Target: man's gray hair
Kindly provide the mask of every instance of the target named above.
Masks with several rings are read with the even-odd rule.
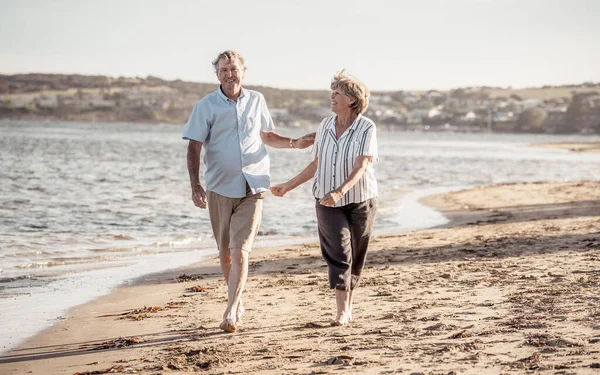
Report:
[[[232,50],[227,50],[225,51],[220,53],[216,59],[212,62],[213,67],[214,65],[215,72],[217,72],[217,66],[220,60],[222,59],[228,62],[230,62],[236,60],[240,63],[241,68],[245,71],[246,69],[245,59],[237,52]]]

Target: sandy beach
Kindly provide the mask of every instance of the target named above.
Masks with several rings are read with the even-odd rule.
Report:
[[[428,197],[423,202],[443,212],[452,221],[444,227],[376,237],[372,242],[361,287],[356,292],[353,323],[345,327],[330,327],[335,308],[332,293],[327,287],[326,268],[316,243],[277,248],[257,249],[251,254],[249,279],[243,299],[247,310],[238,331],[228,335],[217,328],[226,302],[226,290],[216,258],[175,271],[153,275],[70,311],[65,319],[0,358],[0,374],[181,374],[195,372],[213,374],[522,374],[526,373],[583,374],[600,372],[600,182],[510,184],[478,188]]]
[[[575,152],[594,153],[600,153],[600,142],[558,142],[554,143],[534,144],[534,147],[548,148],[559,149],[563,149]]]

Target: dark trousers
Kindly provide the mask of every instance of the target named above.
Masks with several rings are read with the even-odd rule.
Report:
[[[316,202],[316,211],[321,250],[324,259],[328,265],[330,288],[349,291],[357,288],[365,262],[369,243],[377,210],[377,199],[373,198],[361,203],[354,203],[339,207],[329,207],[323,206]]]

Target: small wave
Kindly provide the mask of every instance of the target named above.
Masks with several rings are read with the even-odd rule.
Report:
[[[65,258],[69,260],[58,259],[50,261],[44,262],[29,263],[25,263],[15,266],[16,268],[23,269],[37,269],[55,267],[63,266],[68,265],[74,265],[101,262],[114,259],[114,257],[101,256],[103,257],[89,258]]]
[[[32,201],[28,200],[18,199],[17,200],[13,200],[11,201],[5,202],[5,205],[13,204],[17,205],[22,204],[28,204]]]
[[[17,265],[16,268],[24,269],[29,268],[34,268],[34,264],[30,263],[25,264]]]
[[[46,225],[45,225],[30,224],[26,225],[21,228],[20,229],[24,231],[38,230],[41,229],[46,229],[50,228]]]
[[[180,240],[176,240],[164,242],[155,242],[154,245],[156,247],[171,247],[178,246],[187,245],[194,242],[200,242],[204,239],[201,237],[194,237],[192,238],[185,238]]]
[[[139,248],[135,247],[131,247],[133,248],[104,248],[90,249],[88,250],[97,253],[106,253],[123,252],[121,253],[131,252],[139,250]]]
[[[29,245],[31,244],[24,244],[14,243],[10,243],[10,241],[5,241],[6,245],[11,247],[13,249],[33,249],[36,247]]]
[[[48,267],[51,262],[46,262],[42,263],[24,263],[16,266],[16,268],[23,269],[43,268]]]
[[[116,240],[134,240],[134,237],[126,235],[120,234],[119,235],[115,235],[112,237]]]
[[[30,275],[21,275],[23,276],[8,277],[4,278],[0,278],[0,283],[9,283],[21,280],[25,280],[32,279],[32,276]]]
[[[64,265],[68,263],[64,261],[51,261],[46,263],[47,265],[47,267],[51,267]],[[69,263],[72,264],[74,263]]]
[[[19,293],[12,293],[5,295],[0,295],[0,298],[4,299],[8,299],[13,298],[16,296],[22,296],[20,295],[30,296],[31,294],[32,293],[25,292],[21,292]]]
[[[51,261],[62,262],[79,263],[86,262],[90,260],[90,257],[72,256],[70,257],[53,257]]]
[[[15,258],[24,257],[35,255],[49,254],[51,253],[47,253],[37,250],[38,251],[24,252],[20,252],[3,254],[1,257],[6,258]]]

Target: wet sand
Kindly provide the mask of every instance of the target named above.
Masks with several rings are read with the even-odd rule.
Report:
[[[326,269],[316,243],[254,251],[251,256],[250,274],[244,298],[247,311],[237,332],[228,335],[217,328],[226,302],[226,287],[220,276],[217,258],[176,271],[153,275],[71,311],[66,319],[0,358],[0,374],[101,374],[108,373],[181,374],[194,372],[216,374],[414,374],[519,374],[539,372],[558,374],[589,374],[600,372],[600,182],[512,184],[478,188],[428,197],[423,202],[439,209],[452,220],[445,227],[377,237],[372,242],[361,286],[356,292],[353,323],[345,327],[330,327],[334,312],[333,294],[327,287]]]

